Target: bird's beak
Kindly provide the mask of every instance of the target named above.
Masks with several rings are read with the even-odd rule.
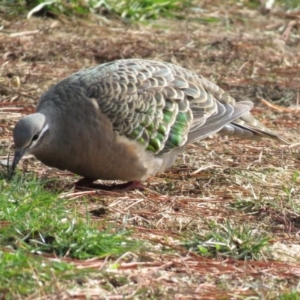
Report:
[[[10,173],[13,175],[18,164],[21,159],[22,158],[26,151],[26,149],[16,149],[13,162],[12,165]]]

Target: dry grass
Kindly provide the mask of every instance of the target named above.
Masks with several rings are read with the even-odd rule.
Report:
[[[11,131],[16,121],[24,114],[32,112],[40,94],[57,81],[82,68],[115,59],[135,57],[150,58],[173,62],[194,70],[216,82],[238,99],[249,98],[257,104],[253,113],[266,125],[294,143],[291,147],[278,146],[269,141],[256,142],[226,139],[215,136],[188,147],[184,155],[178,159],[171,170],[156,177],[150,178],[146,192],[114,193],[99,193],[95,191],[74,191],[72,184],[75,180],[74,175],[48,168],[31,158],[25,159],[21,165],[25,171],[38,173],[41,178],[60,177],[60,181],[48,187],[63,192],[70,199],[70,203],[85,211],[86,205],[82,197],[88,197],[88,208],[95,221],[106,218],[107,224],[114,222],[122,224],[133,231],[133,236],[156,245],[158,251],[139,255],[129,253],[127,257],[121,258],[118,270],[109,269],[106,260],[96,259],[85,261],[71,260],[79,268],[89,267],[129,277],[130,284],[117,286],[102,299],[120,299],[133,297],[137,290],[145,290],[156,299],[236,299],[251,296],[274,299],[281,293],[296,288],[300,277],[300,251],[288,252],[299,244],[300,216],[300,180],[295,175],[300,168],[299,138],[300,119],[298,107],[300,88],[300,36],[299,13],[288,13],[278,10],[268,15],[236,5],[219,5],[202,1],[199,5],[206,9],[204,13],[189,13],[186,21],[159,20],[145,25],[128,25],[119,21],[93,18],[89,20],[53,19],[2,19],[0,37],[0,113],[1,159],[5,159],[12,142]],[[212,259],[202,257],[184,248],[181,243],[195,234],[203,234],[209,231],[211,222],[225,225],[227,219],[237,227],[246,224],[256,232],[265,233],[271,238],[271,250],[260,256],[260,260],[244,261],[220,257]],[[83,299],[87,293],[93,299],[102,294],[101,281],[91,280],[76,289],[58,288],[59,298]],[[212,23],[199,22],[198,17],[214,17],[220,21]],[[284,245],[284,255],[280,254],[280,245]]]

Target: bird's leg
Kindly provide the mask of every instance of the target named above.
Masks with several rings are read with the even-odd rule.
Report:
[[[78,181],[75,184],[76,187],[85,188],[83,187],[101,190],[110,191],[119,191],[123,192],[130,191],[138,189],[139,190],[143,190],[146,188],[145,187],[141,182],[137,181],[132,181],[125,183],[120,184],[106,185],[96,183],[92,182],[95,181],[87,178],[83,178]]]
[[[139,190],[145,190],[145,186],[139,181],[131,181],[126,183],[120,184],[116,184],[109,186],[114,190],[126,191]]]

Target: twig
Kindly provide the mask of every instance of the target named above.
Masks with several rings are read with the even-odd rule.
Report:
[[[37,30],[33,30],[35,31],[29,31],[19,32],[13,33],[8,36],[12,37],[16,37],[23,36],[35,35],[39,33],[41,31]]]

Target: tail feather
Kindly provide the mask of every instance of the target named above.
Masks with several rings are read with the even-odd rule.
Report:
[[[234,107],[227,103],[223,103],[217,102],[218,110],[216,114],[211,116],[206,120],[204,124],[199,122],[199,124],[195,121],[192,128],[189,133],[188,140],[190,142],[203,139],[208,136],[218,132],[228,124],[233,121],[243,117],[253,106],[252,102],[246,101],[236,103]],[[194,113],[194,117],[197,117],[197,114]],[[200,122],[201,120],[204,118],[200,118]]]
[[[217,134],[231,136],[242,138],[250,139],[259,140],[263,138],[266,138],[274,140],[279,143],[286,144],[291,144],[289,142],[268,129],[251,115],[248,111],[244,115],[230,123],[225,125]]]

